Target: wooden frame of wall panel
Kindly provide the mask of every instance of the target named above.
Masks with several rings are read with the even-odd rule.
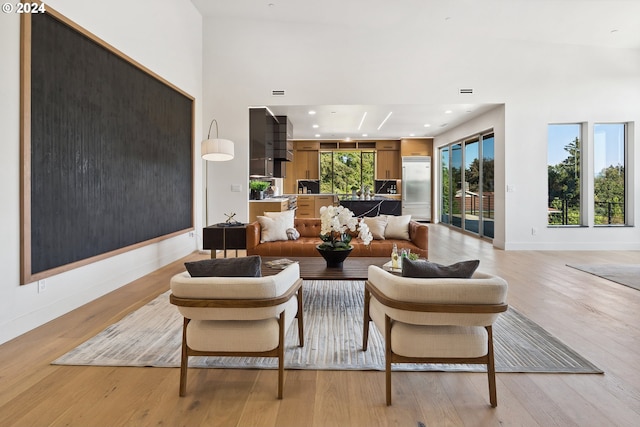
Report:
[[[130,245],[36,273],[32,273],[32,238],[31,219],[32,213],[31,190],[31,120],[32,100],[31,71],[32,43],[32,25],[31,14],[21,14],[20,33],[20,177],[20,203],[21,207],[20,222],[20,242],[21,250],[20,285],[26,284],[108,258],[126,252],[183,234],[195,229],[195,209],[191,205],[191,226],[174,232]],[[195,166],[194,149],[195,121],[195,98],[90,32],[75,23],[46,5],[46,13],[57,20],[84,36],[171,89],[182,95],[191,101],[191,164],[193,172]],[[192,172],[191,181],[191,198],[195,201],[195,176]],[[43,2],[37,1],[38,6]]]

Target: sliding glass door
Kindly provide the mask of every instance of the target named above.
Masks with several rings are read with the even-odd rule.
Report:
[[[484,237],[494,238],[494,225],[495,219],[494,211],[495,207],[494,184],[494,134],[482,135],[481,180],[482,184],[481,207],[482,216],[481,220],[482,234]]]
[[[454,226],[484,237],[494,238],[494,137],[491,132],[440,148],[440,179],[441,185],[440,214],[441,222]]]
[[[442,223],[449,224],[451,223],[451,189],[450,170],[449,147],[445,147],[440,150],[440,179],[441,185],[440,216],[440,220]]]
[[[451,224],[457,227],[462,227],[462,215],[463,211],[462,204],[463,184],[462,177],[462,144],[455,144],[451,146],[451,158],[450,162],[451,166],[450,173],[451,173],[450,180],[452,184],[452,198],[450,212],[451,210]]]

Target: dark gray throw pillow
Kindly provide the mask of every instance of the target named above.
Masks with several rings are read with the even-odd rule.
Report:
[[[478,267],[480,261],[476,260],[462,261],[448,266],[444,266],[427,260],[417,260],[413,261],[407,258],[403,258],[402,263],[402,277],[425,278],[470,278]]]
[[[186,262],[185,267],[192,277],[261,277],[261,258],[258,254],[240,258],[229,258],[211,259],[193,262]]]

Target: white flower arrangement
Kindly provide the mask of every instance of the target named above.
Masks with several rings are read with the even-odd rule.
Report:
[[[356,218],[353,212],[342,206],[324,206],[320,208],[321,228],[320,238],[322,239],[323,243],[319,245],[319,249],[332,250],[342,250],[349,249],[352,236],[347,231],[353,232],[358,231],[358,237],[363,240],[365,245],[369,245],[373,238],[368,226],[365,222]]]

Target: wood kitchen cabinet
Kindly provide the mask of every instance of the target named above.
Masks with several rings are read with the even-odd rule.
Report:
[[[315,212],[315,205],[314,196],[306,195],[297,195],[297,203],[296,218],[314,218]]]
[[[433,143],[432,139],[402,139],[401,142],[401,147],[400,149],[401,157],[414,156],[432,156],[432,147]]]
[[[387,142],[380,142],[376,143],[376,179],[400,179],[400,160],[399,141],[389,141]]]
[[[264,212],[280,212],[289,210],[289,203],[288,199],[274,199],[272,200],[266,199],[264,200],[253,200],[249,202],[249,222],[253,222],[257,220],[257,216],[264,216]]]
[[[297,150],[294,154],[294,165],[296,179],[319,179],[319,154],[318,150]]]
[[[318,218],[320,217],[320,208],[323,206],[332,206],[337,204],[337,197],[332,194],[327,195],[320,195],[314,196],[314,209],[315,217]]]
[[[297,205],[296,218],[320,218],[320,208],[323,206],[337,205],[337,196],[333,194],[316,194],[312,195],[297,195]]]

